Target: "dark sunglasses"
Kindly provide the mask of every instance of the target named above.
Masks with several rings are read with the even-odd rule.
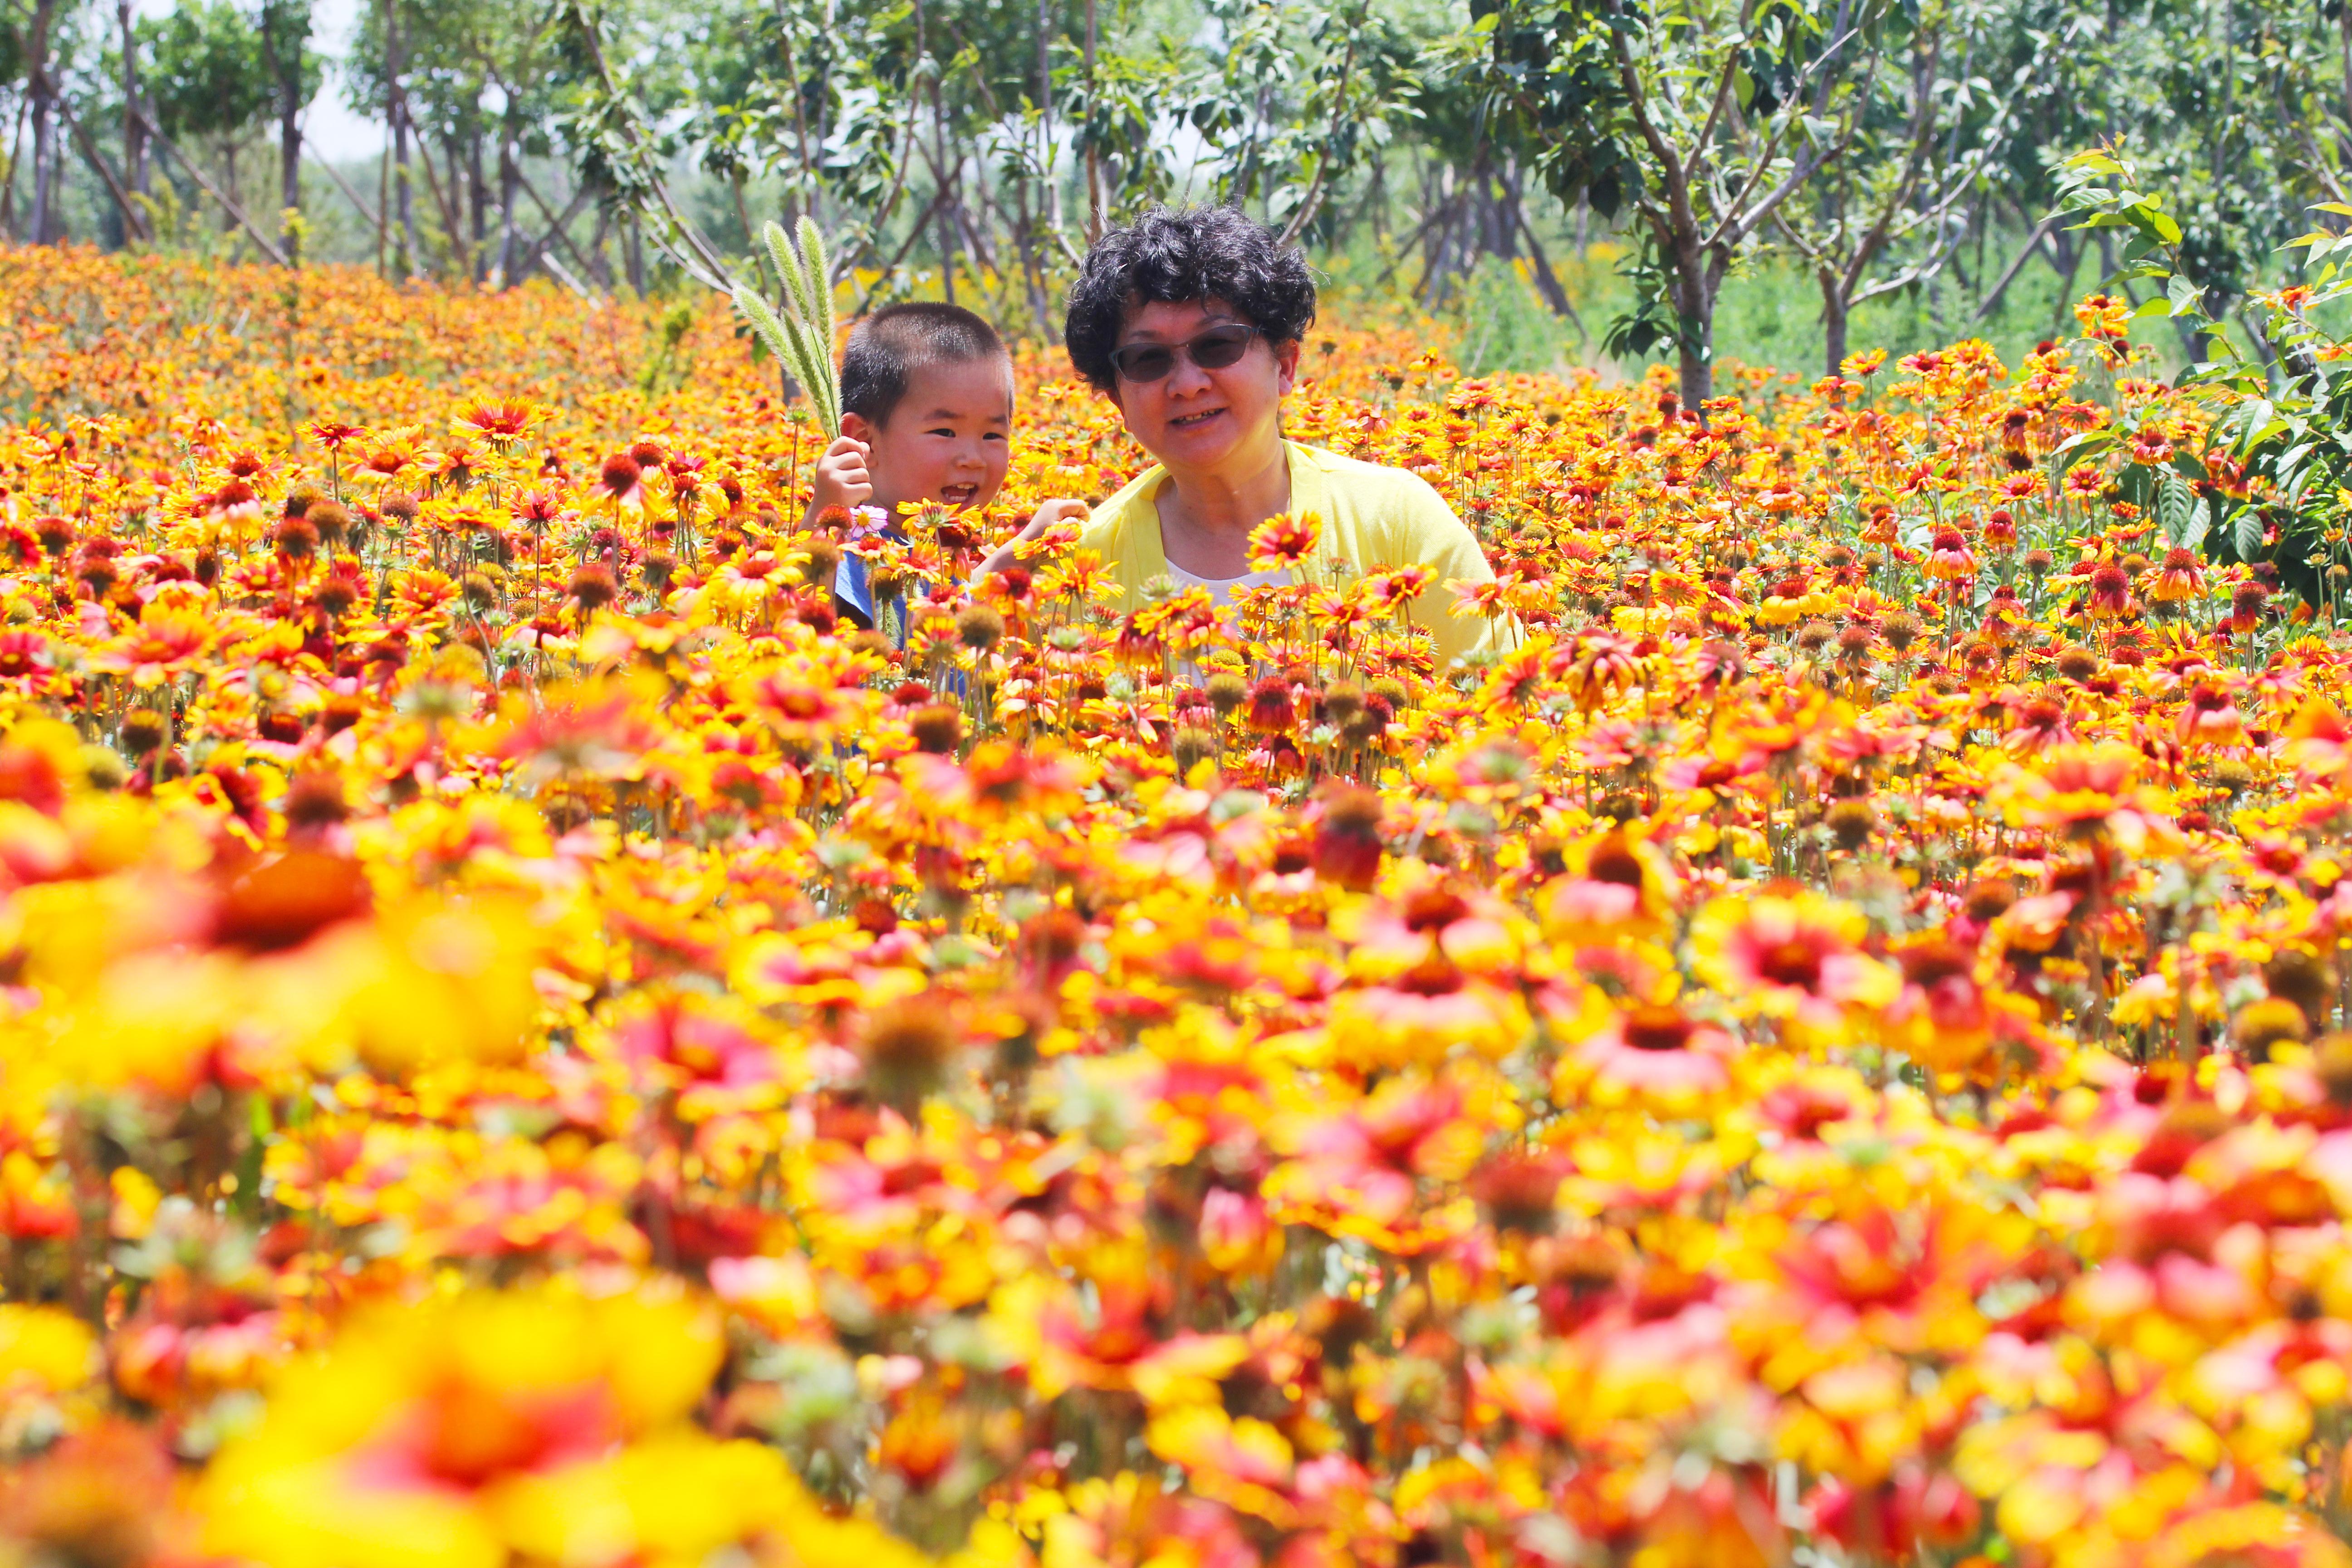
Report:
[[[1109,358],[1119,377],[1131,384],[1146,384],[1165,378],[1174,370],[1180,354],[1202,370],[1219,370],[1236,364],[1244,355],[1253,339],[1260,334],[1260,329],[1248,324],[1233,323],[1215,326],[1180,345],[1132,343],[1111,352]]]

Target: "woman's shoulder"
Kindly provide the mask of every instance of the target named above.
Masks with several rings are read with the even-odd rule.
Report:
[[[1125,483],[1106,499],[1091,507],[1087,521],[1081,530],[1080,542],[1083,547],[1101,550],[1129,531],[1139,518],[1150,509],[1155,491],[1165,471],[1155,464]]]
[[[1376,523],[1414,533],[1461,526],[1455,514],[1439,492],[1420,476],[1402,468],[1363,461],[1325,449],[1293,444],[1294,480],[1300,463],[1316,472],[1323,510],[1369,524]]]

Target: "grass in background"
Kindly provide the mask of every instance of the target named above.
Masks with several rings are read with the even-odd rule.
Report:
[[[1573,322],[1547,307],[1522,263],[1486,257],[1431,312],[1450,330],[1455,360],[1472,374],[1596,369],[1608,378],[1636,379],[1658,358],[1616,360],[1601,348],[1612,322],[1631,306],[1630,287],[1616,268],[1623,248],[1612,241],[1596,241],[1580,253],[1565,245],[1555,254],[1555,269],[1579,318]],[[1997,309],[1980,321],[1974,316],[1979,290],[1952,275],[1872,300],[1856,311],[1847,336],[1851,352],[1879,346],[1899,353],[1983,337],[2012,365],[2042,340],[2073,334],[2073,300],[2099,286],[2096,262],[2085,262],[2068,290],[2051,267],[2036,259],[2021,270]],[[1717,362],[1769,367],[1809,380],[1826,370],[1818,288],[1807,270],[1771,257],[1727,280],[1715,325]],[[1392,277],[1383,280],[1381,258],[1355,253],[1325,261],[1332,308],[1355,315],[1412,310],[1411,290]],[[1996,268],[2006,259],[1990,245],[1986,253]]]

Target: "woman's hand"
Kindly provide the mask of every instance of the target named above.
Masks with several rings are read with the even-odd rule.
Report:
[[[1001,571],[1017,562],[1019,546],[1042,537],[1050,528],[1064,522],[1084,523],[1090,515],[1090,508],[1083,501],[1068,498],[1048,500],[1041,505],[1019,534],[991,554],[979,569],[975,576],[985,576]]]
[[[867,444],[845,435],[835,439],[815,464],[813,478],[813,497],[805,525],[814,526],[816,518],[830,506],[851,510],[867,504],[875,491],[867,467],[871,452]]]

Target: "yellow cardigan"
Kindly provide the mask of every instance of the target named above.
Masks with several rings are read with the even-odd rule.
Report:
[[[1412,622],[1433,632],[1439,669],[1465,653],[1517,641],[1483,616],[1459,617],[1451,613],[1457,597],[1446,585],[1449,581],[1487,583],[1495,576],[1474,535],[1427,482],[1407,471],[1355,460],[1327,450],[1285,441],[1290,473],[1289,514],[1321,519],[1312,581],[1335,587],[1357,576],[1419,563],[1434,568],[1433,583],[1412,605]],[[1167,471],[1155,464],[1093,510],[1078,545],[1099,553],[1122,594],[1121,612],[1139,608],[1142,585],[1168,571],[1155,500]]]

